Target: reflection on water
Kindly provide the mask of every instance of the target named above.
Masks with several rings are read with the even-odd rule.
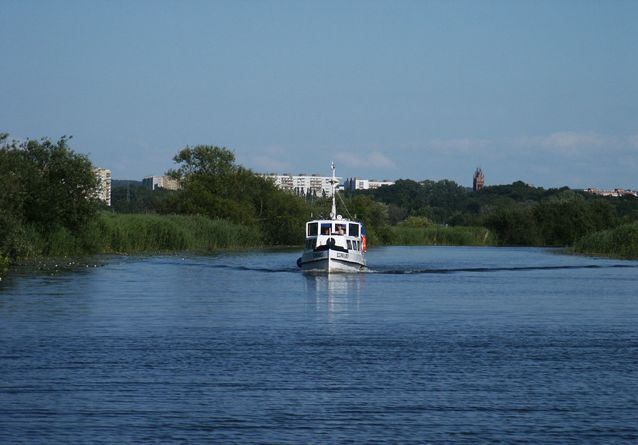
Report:
[[[346,313],[360,310],[361,297],[365,291],[365,286],[366,274],[362,273],[356,274],[347,274],[304,274],[305,290],[309,299],[313,299],[316,306],[317,311],[321,312],[326,311],[330,314]]]

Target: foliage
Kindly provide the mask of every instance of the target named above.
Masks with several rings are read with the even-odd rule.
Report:
[[[343,198],[341,202],[347,215],[363,223],[366,229],[369,245],[380,244],[388,244],[391,238],[388,209],[388,205],[375,201],[372,197],[365,195],[355,195],[355,196]]]
[[[249,170],[235,164],[234,154],[225,148],[201,145],[192,148],[186,147],[175,156],[174,160],[178,164],[178,168],[169,172],[171,176],[180,181],[182,189],[167,200],[162,211],[187,214],[201,214],[213,218],[227,219],[237,224],[257,226],[264,237],[264,242],[277,245],[300,244],[303,239],[304,224],[310,214],[310,208],[303,199],[287,193],[277,188],[271,180],[256,175]]]
[[[423,216],[410,216],[400,223],[400,227],[415,228],[422,228],[427,227],[432,225],[432,221],[428,218]]]
[[[497,208],[484,217],[484,225],[494,233],[495,233],[501,244],[525,246],[526,245],[541,245],[542,241],[534,218],[534,214],[531,208],[527,207],[508,207],[504,208]]]
[[[256,227],[243,226],[222,220],[215,220],[199,215],[167,215],[145,214],[117,214],[102,212],[93,228],[94,249],[99,252],[106,253],[123,253],[165,251],[210,251],[223,248],[251,247],[261,245],[261,235]]]
[[[414,224],[414,217],[424,217],[436,224],[455,226],[482,226],[488,228],[502,245],[566,246],[586,234],[625,223],[638,220],[638,199],[632,196],[620,198],[603,198],[567,188],[547,189],[531,186],[520,181],[507,185],[489,186],[476,193],[451,181],[426,181],[398,180],[394,185],[381,187],[375,190],[357,191],[352,196],[368,196],[387,205],[390,224],[402,226]]]
[[[112,204],[111,209],[118,213],[148,213],[163,212],[167,203],[171,196],[178,192],[161,188],[151,190],[145,186],[141,182],[131,181],[113,181],[111,200]],[[170,208],[166,211],[170,213]]]
[[[573,250],[578,253],[593,255],[611,256],[630,259],[638,259],[638,223],[622,225],[616,228],[592,233],[576,241]]]
[[[93,171],[92,164],[85,155],[77,154],[68,147],[68,138],[62,137],[56,143],[47,139],[8,142],[7,135],[3,133],[0,137],[0,189],[4,191],[0,196],[0,250],[13,259],[19,256],[28,256],[39,253],[49,254],[55,251],[62,233],[70,234],[80,245],[88,227],[95,216],[97,208],[96,190],[98,185],[98,180]]]
[[[488,246],[495,245],[496,241],[494,237],[488,229],[480,227],[460,227],[432,226],[418,227],[401,225],[391,228],[391,239],[390,244],[399,245],[445,245],[468,246]]]

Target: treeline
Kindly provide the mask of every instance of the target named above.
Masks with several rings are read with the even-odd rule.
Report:
[[[7,134],[0,134],[0,231],[0,270],[9,263],[41,256],[78,255],[88,253],[174,250],[210,250],[215,248],[301,244],[303,240],[303,226],[312,210],[305,201],[276,188],[272,182],[236,164],[234,154],[227,149],[211,146],[186,147],[174,159],[178,167],[169,173],[183,186],[177,191],[160,190],[148,191],[134,184],[126,184],[125,200],[120,189],[113,190],[113,208],[108,208],[97,199],[97,190],[101,185],[88,158],[73,151],[68,144],[69,138],[63,137],[57,141],[43,140],[9,141]]]
[[[236,164],[234,154],[226,148],[204,145],[183,148],[174,158],[177,167],[167,173],[181,184],[180,190],[149,190],[134,182],[114,183],[111,208],[97,201],[98,181],[88,158],[69,149],[69,138],[63,137],[57,141],[43,140],[9,141],[7,134],[0,134],[0,252],[0,269],[9,262],[42,255],[64,255],[88,253],[175,250],[208,250],[224,247],[302,245],[305,222],[311,217],[326,217],[330,211],[331,200],[324,198],[305,199],[278,189],[272,181]],[[451,181],[426,181],[398,180],[396,184],[372,190],[338,193],[338,210],[342,215],[362,221],[366,225],[370,244],[452,244],[475,245],[578,246],[582,252],[595,247],[596,252],[611,254],[626,237],[625,245],[636,246],[633,236],[638,215],[638,199],[632,196],[605,198],[565,188],[547,190],[520,182],[489,187],[476,193]],[[638,246],[623,249],[623,256],[632,256],[638,256]]]
[[[255,228],[262,243],[266,245],[297,245],[303,242],[302,229],[312,210],[309,204],[303,199],[289,194],[276,187],[273,182],[235,163],[235,156],[229,149],[212,146],[201,145],[182,149],[174,158],[177,167],[167,173],[179,182],[181,189],[173,191],[160,188],[152,191],[134,183],[128,183],[113,189],[112,196],[113,210],[119,213],[155,213],[163,215],[177,214],[186,215],[200,215],[213,219],[224,220],[237,225]]]
[[[547,189],[531,186],[519,181],[512,184],[487,187],[478,192],[467,189],[451,181],[426,181],[398,180],[395,185],[351,194],[351,200],[363,195],[384,205],[387,224],[401,226],[418,217],[422,226],[436,225],[485,227],[493,233],[499,245],[551,246],[570,246],[583,236],[603,230],[611,229],[620,225],[638,221],[638,199],[633,196],[614,198],[601,197],[567,188]]]

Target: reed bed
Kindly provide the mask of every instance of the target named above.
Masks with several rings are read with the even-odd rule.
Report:
[[[124,253],[166,251],[209,251],[226,248],[239,248],[261,246],[262,241],[261,235],[257,227],[250,227],[236,224],[223,220],[206,218],[205,216],[191,215],[122,214],[106,214],[101,214],[95,227],[93,235],[95,250],[101,253]]]
[[[577,241],[574,245],[573,250],[577,253],[592,255],[597,255],[628,259],[638,259],[638,223],[633,223],[620,226],[616,228],[593,233],[585,236]]]
[[[496,241],[493,235],[488,229],[481,227],[466,227],[456,226],[452,227],[440,226],[414,227],[405,227],[397,226],[391,228],[391,238],[389,244],[396,245],[443,245],[466,246],[489,246],[496,245]]]

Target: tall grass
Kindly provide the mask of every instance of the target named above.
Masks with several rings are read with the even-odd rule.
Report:
[[[258,228],[239,225],[223,220],[214,220],[204,216],[192,215],[119,214],[102,213],[92,231],[91,240],[92,250],[102,253],[122,253],[172,251],[208,251],[223,248],[231,248],[252,247],[262,245],[262,239]]]
[[[585,236],[577,241],[574,245],[573,250],[578,253],[607,256],[630,259],[638,259],[638,223],[633,223],[620,226],[616,228],[593,233]]]
[[[497,244],[495,238],[488,229],[481,227],[463,227],[457,226],[451,227],[439,226],[413,227],[398,226],[390,228],[391,238],[389,244],[398,245],[446,245],[469,246],[489,246]]]

